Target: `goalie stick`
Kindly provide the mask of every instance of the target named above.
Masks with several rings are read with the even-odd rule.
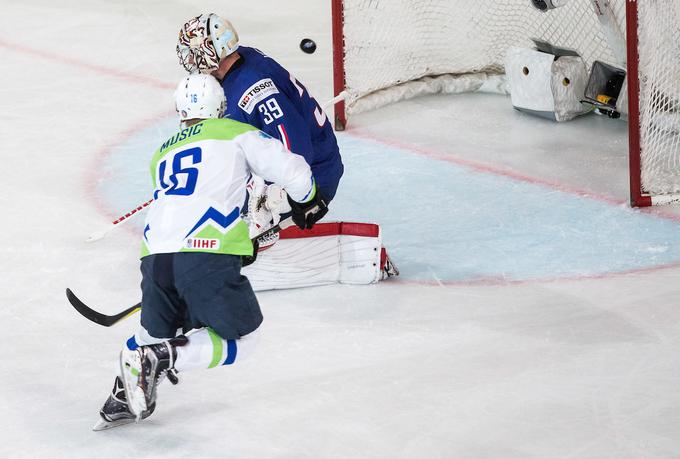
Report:
[[[67,287],[66,292],[67,298],[71,305],[83,316],[91,321],[106,327],[109,327],[119,322],[141,310],[141,302],[138,303],[114,315],[107,315],[99,312],[91,308],[83,302]],[[280,222],[276,225],[254,237],[252,240],[255,243],[258,239],[270,236],[277,233],[286,228],[293,225],[292,217],[288,217]]]

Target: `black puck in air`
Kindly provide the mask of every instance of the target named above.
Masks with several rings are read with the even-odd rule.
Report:
[[[300,45],[300,49],[304,52],[308,54],[311,54],[315,52],[317,47],[315,42],[309,38],[305,38],[301,40]]]

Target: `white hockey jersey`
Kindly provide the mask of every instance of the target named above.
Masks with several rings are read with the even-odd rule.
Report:
[[[247,225],[241,218],[241,209],[246,199],[246,184],[251,171],[267,180],[281,185],[292,199],[298,202],[307,202],[313,199],[316,189],[310,168],[302,156],[291,153],[277,140],[247,124],[228,119],[209,119],[176,133],[155,152],[150,166],[154,189],[154,200],[147,215],[143,234],[142,257],[155,253],[202,252],[241,255],[252,255],[253,249]]]

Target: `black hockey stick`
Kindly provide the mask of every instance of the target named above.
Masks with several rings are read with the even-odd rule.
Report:
[[[89,307],[84,303],[67,287],[66,292],[67,298],[73,307],[82,315],[89,320],[106,327],[109,327],[128,317],[141,309],[141,302],[134,305],[117,314],[111,315],[106,315],[96,311]]]
[[[106,327],[109,327],[119,322],[133,314],[141,310],[141,302],[134,305],[114,315],[106,315],[91,308],[84,303],[67,287],[66,292],[67,298],[72,306],[83,316],[89,320]],[[277,233],[293,224],[292,218],[288,217],[276,225],[253,238],[254,243],[259,239]]]

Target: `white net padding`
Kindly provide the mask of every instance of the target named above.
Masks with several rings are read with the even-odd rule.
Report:
[[[573,0],[565,7],[543,13],[533,8],[527,0],[344,0],[345,75],[348,92],[347,114],[355,113],[389,102],[421,93],[402,84],[425,77],[468,75],[460,89],[451,81],[443,85],[420,85],[425,92],[468,92],[471,87],[469,74],[484,80],[490,75],[502,75],[505,52],[509,46],[533,47],[532,38],[548,41],[553,45],[573,49],[581,54],[589,68],[594,59],[622,66],[608,45],[606,34],[599,21],[590,0]],[[405,95],[394,95],[378,98],[374,104],[358,103],[363,98],[380,90],[396,87],[392,92],[406,91]],[[625,0],[614,0],[612,4],[621,31],[625,30]]]
[[[349,115],[426,93],[474,91],[480,89],[504,91],[503,66],[506,50],[510,47],[535,47],[532,38],[546,41],[555,46],[576,50],[583,58],[589,71],[595,59],[625,69],[625,48],[626,0],[599,0],[600,4],[608,4],[613,15],[606,20],[598,16],[592,0],[571,0],[566,6],[544,13],[533,8],[528,0],[344,0],[343,13],[344,63],[347,96],[345,112]],[[680,194],[680,114],[680,0],[638,0],[641,158],[641,192],[656,195]],[[621,93],[622,110],[626,112],[627,96]]]

